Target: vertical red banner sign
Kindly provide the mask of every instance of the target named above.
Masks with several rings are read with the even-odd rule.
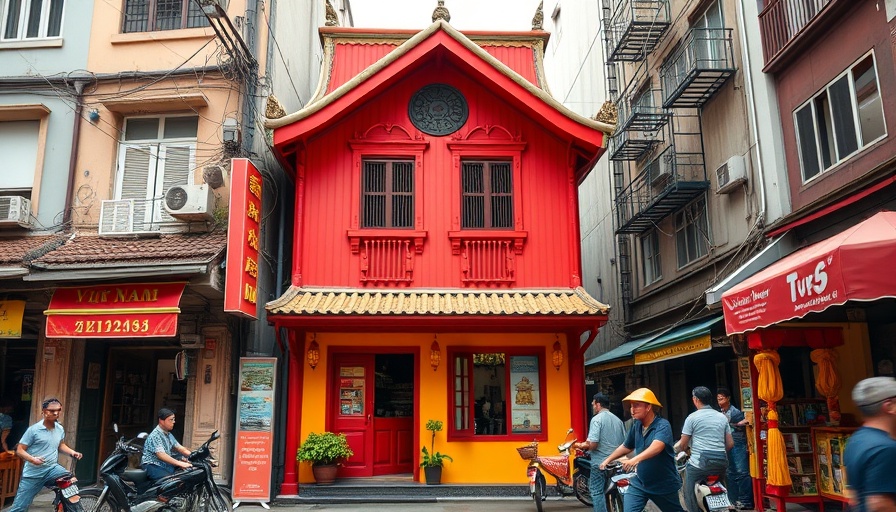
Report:
[[[276,358],[256,358],[240,357],[238,407],[236,432],[234,472],[232,483],[232,497],[234,504],[245,501],[268,502],[271,498],[271,481],[273,457],[273,408],[276,385]]]
[[[257,319],[257,285],[260,242],[260,225],[262,201],[262,175],[250,160],[243,158],[234,158],[231,162],[231,180],[225,286],[224,311],[237,314],[248,318]]]

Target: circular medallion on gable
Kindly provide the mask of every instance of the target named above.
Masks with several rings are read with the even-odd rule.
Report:
[[[455,88],[445,84],[431,84],[422,88],[413,95],[409,103],[408,114],[414,126],[426,134],[440,136],[451,134],[461,128],[468,118],[468,105],[462,93]]]

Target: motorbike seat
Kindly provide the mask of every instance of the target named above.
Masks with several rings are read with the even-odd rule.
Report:
[[[149,479],[144,469],[129,468],[125,470],[122,474],[122,479],[128,481],[138,484],[148,483]]]

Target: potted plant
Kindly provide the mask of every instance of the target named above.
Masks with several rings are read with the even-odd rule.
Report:
[[[303,443],[298,447],[296,458],[298,462],[311,462],[313,474],[318,485],[329,485],[335,482],[337,467],[340,462],[354,454],[351,450],[343,433],[337,434],[330,432],[325,432],[318,434],[311,432]]]
[[[442,468],[445,459],[454,462],[450,456],[434,451],[434,443],[436,432],[443,430],[443,422],[436,420],[428,420],[425,426],[426,430],[432,432],[431,449],[428,451],[425,445],[422,449],[422,460],[420,465],[424,470],[426,485],[435,485],[440,484]]]

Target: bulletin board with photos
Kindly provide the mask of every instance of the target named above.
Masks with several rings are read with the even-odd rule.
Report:
[[[364,412],[365,382],[365,369],[362,365],[358,367],[341,367],[339,375],[339,387],[340,415],[347,416],[363,416]]]

